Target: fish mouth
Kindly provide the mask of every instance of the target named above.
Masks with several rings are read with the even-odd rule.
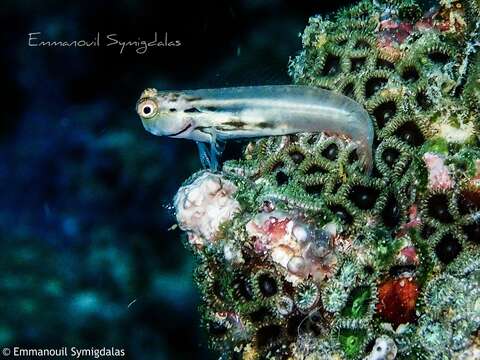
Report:
[[[183,133],[188,130],[188,129],[192,127],[192,125],[190,122],[186,127],[178,132],[172,134],[168,134],[167,136],[172,137],[177,136]]]

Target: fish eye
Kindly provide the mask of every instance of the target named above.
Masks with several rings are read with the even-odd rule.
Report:
[[[138,106],[137,111],[141,117],[150,118],[152,117],[156,114],[157,110],[157,106],[155,102],[154,101],[150,99],[146,99],[141,102]]]

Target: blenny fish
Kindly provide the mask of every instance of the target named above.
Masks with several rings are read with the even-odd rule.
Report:
[[[373,124],[369,115],[361,105],[348,97],[326,90],[304,86],[288,85],[275,85],[191,90],[183,91],[159,91],[151,88],[144,90],[137,104],[136,109],[146,130],[155,135],[195,140],[200,150],[200,157],[203,165],[215,169],[219,166],[217,159],[225,140],[285,135],[300,133],[324,133],[345,135],[358,145],[365,168],[370,171],[372,167],[372,146],[374,134]],[[210,144],[209,154],[206,144]]]

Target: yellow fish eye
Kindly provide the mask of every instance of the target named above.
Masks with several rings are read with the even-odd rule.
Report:
[[[137,111],[140,116],[146,118],[150,118],[156,115],[158,108],[156,102],[151,99],[145,99],[141,101],[140,101],[138,106],[137,107]]]

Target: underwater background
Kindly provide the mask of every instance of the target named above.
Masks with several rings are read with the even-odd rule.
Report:
[[[196,308],[199,300],[192,278],[192,257],[182,242],[180,230],[168,230],[175,222],[171,208],[172,197],[185,178],[201,167],[193,142],[154,137],[145,132],[135,111],[135,103],[143,88],[173,89],[290,83],[287,73],[287,60],[301,49],[301,40],[298,36],[312,15],[330,12],[349,2],[342,0],[329,5],[322,1],[206,1],[194,3],[126,0],[117,2],[3,1],[0,19],[5,28],[0,60],[7,86],[0,125],[0,271],[0,346],[35,348],[70,346],[124,348],[129,359],[212,359],[217,357],[208,351]],[[156,31],[182,42],[177,48],[151,48],[139,55],[132,46],[120,53],[119,46],[86,48],[28,47],[28,33],[41,32],[42,40],[90,40],[99,34],[117,34],[119,40],[151,39]]]

